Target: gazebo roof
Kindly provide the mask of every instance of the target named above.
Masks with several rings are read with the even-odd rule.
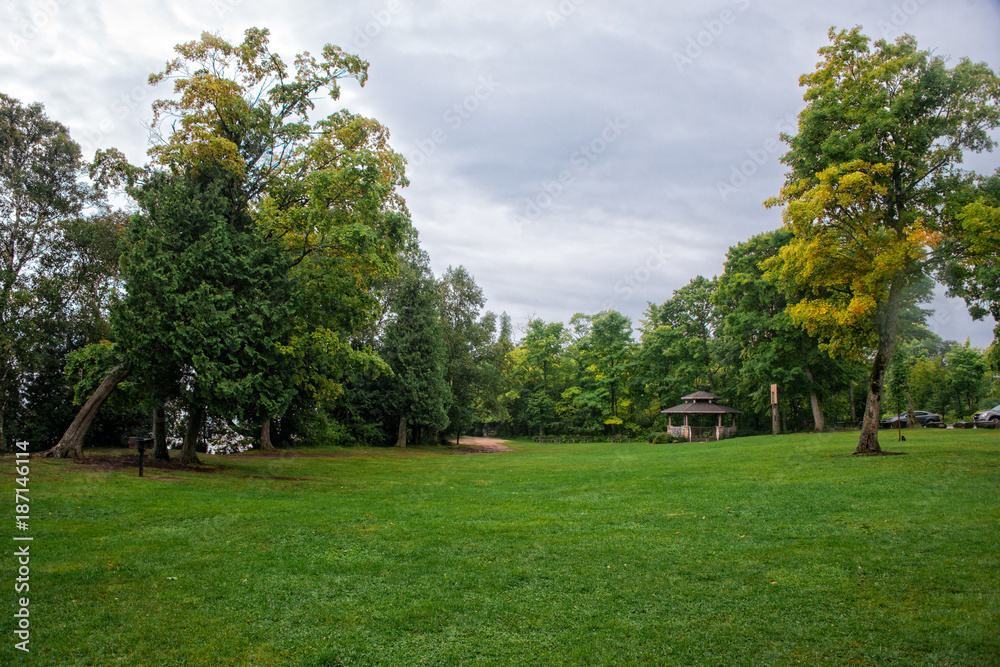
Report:
[[[698,391],[683,397],[682,400],[687,401],[707,401],[714,402],[718,400],[718,397],[705,391]]]
[[[663,414],[742,414],[742,411],[731,407],[716,403],[718,397],[707,392],[699,391],[683,397],[684,403],[662,411]]]

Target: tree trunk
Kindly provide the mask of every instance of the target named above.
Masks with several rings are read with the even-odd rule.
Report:
[[[881,399],[885,375],[894,348],[899,311],[904,283],[904,278],[900,277],[893,281],[886,303],[879,307],[876,316],[876,325],[878,333],[878,346],[872,365],[865,411],[858,445],[853,455],[882,454],[878,441],[878,431],[881,412]]]
[[[912,397],[909,392],[906,393],[907,403],[907,428],[915,428],[920,426],[916,416]]]
[[[166,418],[164,404],[158,403],[153,409],[153,424],[152,437],[154,442],[153,447],[152,457],[157,460],[170,461],[166,438]]]
[[[82,447],[85,435],[101,406],[115,388],[126,376],[122,366],[118,365],[112,369],[93,394],[85,403],[58,443],[43,454],[44,457],[63,458],[71,454],[78,459],[83,457]]]
[[[273,444],[270,435],[271,420],[267,419],[262,423],[259,444],[259,448],[263,451],[275,451],[276,449]]]
[[[198,436],[204,421],[206,411],[204,406],[199,405],[191,408],[189,413],[179,462],[186,465],[192,463],[197,464],[201,463],[197,455],[196,448]]]
[[[849,396],[851,411],[851,425],[852,429],[856,424],[857,422],[856,415],[856,410],[854,394],[854,380],[852,379],[850,383],[850,391]]]
[[[5,403],[0,403],[0,452],[5,452],[9,451],[7,447],[6,438],[4,431],[4,416],[6,409]]]
[[[407,433],[406,419],[405,415],[401,415],[399,421],[397,442],[396,440],[395,446],[405,448],[407,443],[406,439]]]
[[[821,432],[825,430],[825,422],[823,414],[821,400],[815,389],[813,374],[809,366],[805,365],[803,369],[809,383],[810,402],[814,419],[815,432]]]

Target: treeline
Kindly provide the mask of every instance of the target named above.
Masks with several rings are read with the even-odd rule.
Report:
[[[766,277],[760,263],[776,254],[792,239],[789,230],[779,230],[758,235],[729,249],[722,275],[711,279],[697,276],[661,304],[650,303],[636,332],[630,319],[616,312],[574,316],[567,324],[532,320],[518,346],[510,356],[510,388],[494,428],[509,435],[553,433],[609,436],[615,434],[643,437],[666,429],[667,419],[660,411],[681,403],[683,395],[705,390],[744,412],[737,420],[740,433],[771,433],[771,384],[777,384],[782,429],[786,431],[817,430],[859,424],[864,412],[869,374],[867,360],[832,356],[825,345],[792,321],[786,309],[795,301]],[[925,324],[929,313],[918,305],[929,300],[932,282],[926,279],[915,286],[902,320],[899,337],[887,377],[886,411],[929,410],[953,419],[970,418],[973,411],[1000,401],[1000,386],[983,350],[939,338]]]
[[[963,151],[992,149],[991,130],[1000,124],[1000,80],[987,67],[963,61],[951,70],[908,37],[873,44],[857,30],[832,32],[815,74],[804,76],[807,105],[783,162],[792,168],[778,198],[787,226],[734,245],[718,278],[696,277],[661,304],[650,304],[638,329],[621,313],[577,314],[567,323],[530,320],[516,342],[509,317],[486,312],[482,291],[462,266],[434,277],[400,192],[407,184],[404,162],[379,121],[343,110],[313,121],[316,96],[338,99],[342,81],[366,83],[368,63],[329,44],[318,57],[300,53],[291,67],[268,48],[268,31],[252,28],[238,45],[211,34],[176,47],[177,57],[150,78],[151,85],[173,84],[170,95],[154,103],[149,164],[133,166],[115,149],[102,150],[86,165],[65,127],[47,117],[41,108],[0,94],[0,444],[23,440],[53,456],[80,455],[85,442],[112,446],[129,434],[153,433],[155,457],[168,458],[168,439],[175,437],[182,463],[196,462],[200,443],[250,441],[263,449],[299,442],[384,444],[437,443],[447,436],[486,431],[515,435],[546,433],[643,436],[663,429],[661,411],[695,390],[707,390],[744,412],[739,422],[744,432],[770,431],[770,385],[778,384],[783,429],[800,430],[863,422],[856,454],[878,453],[877,418],[896,409],[923,409],[963,418],[997,398],[997,343],[989,353],[934,337],[922,311],[935,275],[966,301],[973,316],[1000,318],[997,272],[1000,234],[1000,173],[988,178],[959,169]],[[123,197],[132,202],[123,212],[108,204]]]
[[[89,165],[63,125],[47,117],[42,106],[0,96],[0,183],[3,249],[0,360],[0,441],[6,447],[22,439],[54,456],[79,455],[85,443],[115,445],[131,434],[154,434],[154,457],[168,458],[168,441],[175,439],[184,463],[195,462],[205,439],[235,446],[249,440],[263,448],[303,441],[405,445],[409,439],[429,443],[471,427],[478,411],[496,404],[501,371],[512,347],[509,319],[484,312],[482,291],[463,267],[452,268],[439,278],[432,276],[400,191],[407,184],[403,158],[389,147],[389,131],[376,121],[343,110],[315,122],[309,119],[317,94],[338,98],[342,79],[366,83],[367,63],[328,44],[320,57],[299,54],[291,67],[269,50],[267,30],[249,29],[241,45],[208,34],[176,48],[177,54],[149,83],[173,82],[173,96],[155,102],[150,164],[137,168],[114,149],[99,151]],[[111,208],[112,194],[132,200],[129,213]]]

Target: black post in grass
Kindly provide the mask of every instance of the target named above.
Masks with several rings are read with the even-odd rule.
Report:
[[[143,477],[143,469],[144,451],[147,446],[152,446],[153,442],[153,438],[148,438],[130,437],[128,441],[130,449],[138,449],[139,455],[139,477]]]

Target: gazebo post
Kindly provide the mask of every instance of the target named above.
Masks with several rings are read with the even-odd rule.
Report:
[[[688,416],[685,412],[684,417],[684,425],[685,431],[688,436],[689,442],[693,441],[690,428],[688,424]]]
[[[716,439],[717,441],[723,439],[721,438],[722,420],[722,415],[721,413],[717,415],[717,420]]]

